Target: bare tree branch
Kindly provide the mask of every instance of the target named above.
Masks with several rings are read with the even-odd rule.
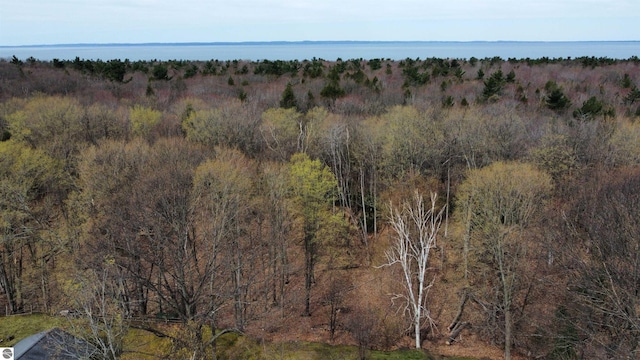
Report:
[[[399,299],[404,299],[405,303],[404,312],[410,315],[414,327],[416,348],[421,348],[420,329],[425,319],[433,331],[436,327],[427,305],[427,299],[428,291],[433,285],[435,278],[427,283],[427,273],[430,268],[428,260],[431,249],[435,247],[437,235],[446,206],[437,211],[436,206],[437,194],[431,193],[431,208],[425,208],[423,197],[416,191],[414,197],[414,203],[404,203],[401,211],[393,208],[390,204],[390,223],[396,235],[396,239],[385,253],[388,262],[382,266],[400,265],[402,269],[405,294],[393,294],[392,300]]]

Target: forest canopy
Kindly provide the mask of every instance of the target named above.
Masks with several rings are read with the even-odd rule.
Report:
[[[368,350],[415,346],[436,350],[446,342],[455,347],[464,332],[508,358],[519,355],[557,359],[598,358],[635,358],[639,355],[640,217],[640,61],[585,57],[573,59],[372,59],[280,61],[150,61],[108,60],[0,61],[0,302],[12,315],[35,309],[52,315],[71,308],[85,318],[115,320],[89,323],[96,331],[83,334],[111,357],[131,355],[124,334],[135,329],[173,340],[156,356],[243,358],[225,351],[224,334],[244,334],[250,340],[284,341],[298,339],[357,345],[366,359]],[[406,238],[413,247],[422,222],[399,217],[414,213],[402,205],[419,207],[430,194],[437,194],[424,221],[438,220],[421,284],[402,284],[400,267],[388,262],[385,255],[401,236],[393,220],[407,220]],[[423,316],[411,316],[397,300],[409,291],[425,290]]]

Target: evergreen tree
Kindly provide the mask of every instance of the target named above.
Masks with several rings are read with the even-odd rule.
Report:
[[[336,99],[345,95],[345,91],[340,85],[337,81],[331,81],[322,89],[320,95],[325,98],[335,101]]]
[[[168,71],[167,67],[163,64],[162,63],[154,66],[152,70],[152,76],[154,80],[170,80],[170,78],[168,75]]]
[[[485,86],[482,95],[485,101],[486,100],[496,95],[500,95],[500,94],[505,83],[505,79],[502,71],[498,70],[491,75],[484,83]]]
[[[599,115],[603,115],[604,117],[611,116],[615,116],[615,110],[610,107],[606,109],[604,103],[593,96],[583,103],[582,108],[576,109],[573,113],[574,118],[587,120],[592,119]]]
[[[624,99],[624,103],[629,105],[634,103],[635,101],[640,100],[640,90],[635,86],[634,86]]]
[[[556,111],[560,111],[564,110],[570,106],[571,102],[565,95],[560,87],[555,87],[551,92],[546,98],[545,102],[547,107],[552,110]]]
[[[292,108],[296,108],[297,106],[297,100],[293,91],[291,83],[288,83],[282,95],[282,97],[280,101],[280,107],[287,109]]]

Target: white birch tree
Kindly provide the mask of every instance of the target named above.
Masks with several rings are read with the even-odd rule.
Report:
[[[395,233],[395,237],[389,250],[385,252],[387,262],[384,266],[399,264],[402,270],[404,293],[393,294],[394,299],[401,299],[405,301],[404,311],[411,319],[415,334],[415,345],[418,350],[421,346],[420,330],[425,320],[432,329],[435,325],[427,305],[427,295],[434,282],[435,278],[429,280],[427,274],[430,268],[429,258],[430,252],[436,245],[436,239],[441,223],[442,217],[445,207],[438,210],[436,206],[437,194],[431,193],[431,206],[426,209],[423,197],[416,190],[413,203],[405,202],[401,209],[395,209],[390,205],[390,223]]]

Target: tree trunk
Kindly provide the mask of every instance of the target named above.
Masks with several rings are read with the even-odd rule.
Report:
[[[5,251],[0,252],[0,287],[5,292],[10,313],[13,314],[17,313],[21,308],[20,294],[18,289],[20,285],[19,280],[15,275],[14,265],[12,265],[12,259],[15,253],[12,248],[7,247]],[[17,266],[21,266],[21,262],[20,264]]]
[[[49,313],[49,284],[48,273],[46,267],[46,262],[43,261],[44,264],[42,265],[41,270],[41,283],[42,299],[43,309],[45,313]]]
[[[304,316],[311,316],[310,309],[310,292],[312,284],[313,278],[313,260],[312,239],[307,235],[305,238],[305,305]]]
[[[461,296],[461,299],[457,314],[451,324],[449,325],[448,330],[452,333],[458,326],[463,313],[466,302],[468,300],[469,296],[467,291],[469,290],[465,289],[464,289]]]
[[[234,288],[233,294],[234,302],[234,314],[236,326],[239,330],[244,330],[245,321],[244,317],[245,309],[245,305],[243,299],[244,298],[243,294],[245,291],[243,281],[243,259],[238,238],[237,237],[232,240],[233,263],[232,283]],[[237,235],[239,232],[237,229],[236,231]]]
[[[448,339],[446,343],[448,345],[452,345],[455,341],[455,339],[459,336],[462,331],[463,330],[471,324],[467,322],[460,322],[462,323],[457,323],[455,327],[450,330],[450,334]]]
[[[10,285],[12,285],[3,275],[2,283],[2,287],[5,292],[7,300],[7,302],[9,306],[9,313],[13,314],[16,313],[17,309],[17,304],[15,299],[13,287]]]
[[[271,302],[274,306],[278,304],[278,285],[279,281],[278,266],[277,246],[274,242],[270,244],[270,259],[269,259],[271,267],[271,277],[272,275],[271,284]]]
[[[416,349],[420,349],[421,347],[420,328],[420,318],[419,313],[414,316],[415,338],[415,343]]]
[[[330,325],[330,338],[331,342],[333,342],[337,326],[338,304],[335,298],[330,300]]]
[[[468,275],[469,259],[470,243],[471,233],[471,208],[470,204],[465,205],[467,208],[465,216],[466,217],[465,222],[465,232],[463,236],[463,247],[464,269],[464,280],[468,279]]]
[[[512,314],[511,310],[508,306],[504,311],[505,311],[505,347],[504,352],[505,360],[510,360],[511,358],[511,350],[512,326],[511,322]]]
[[[364,172],[364,168],[360,167],[360,187],[361,193],[362,219],[362,227],[363,239],[366,251],[367,257],[367,263],[369,264],[371,263],[371,259],[368,238],[368,230],[367,215],[365,199],[365,193]]]

